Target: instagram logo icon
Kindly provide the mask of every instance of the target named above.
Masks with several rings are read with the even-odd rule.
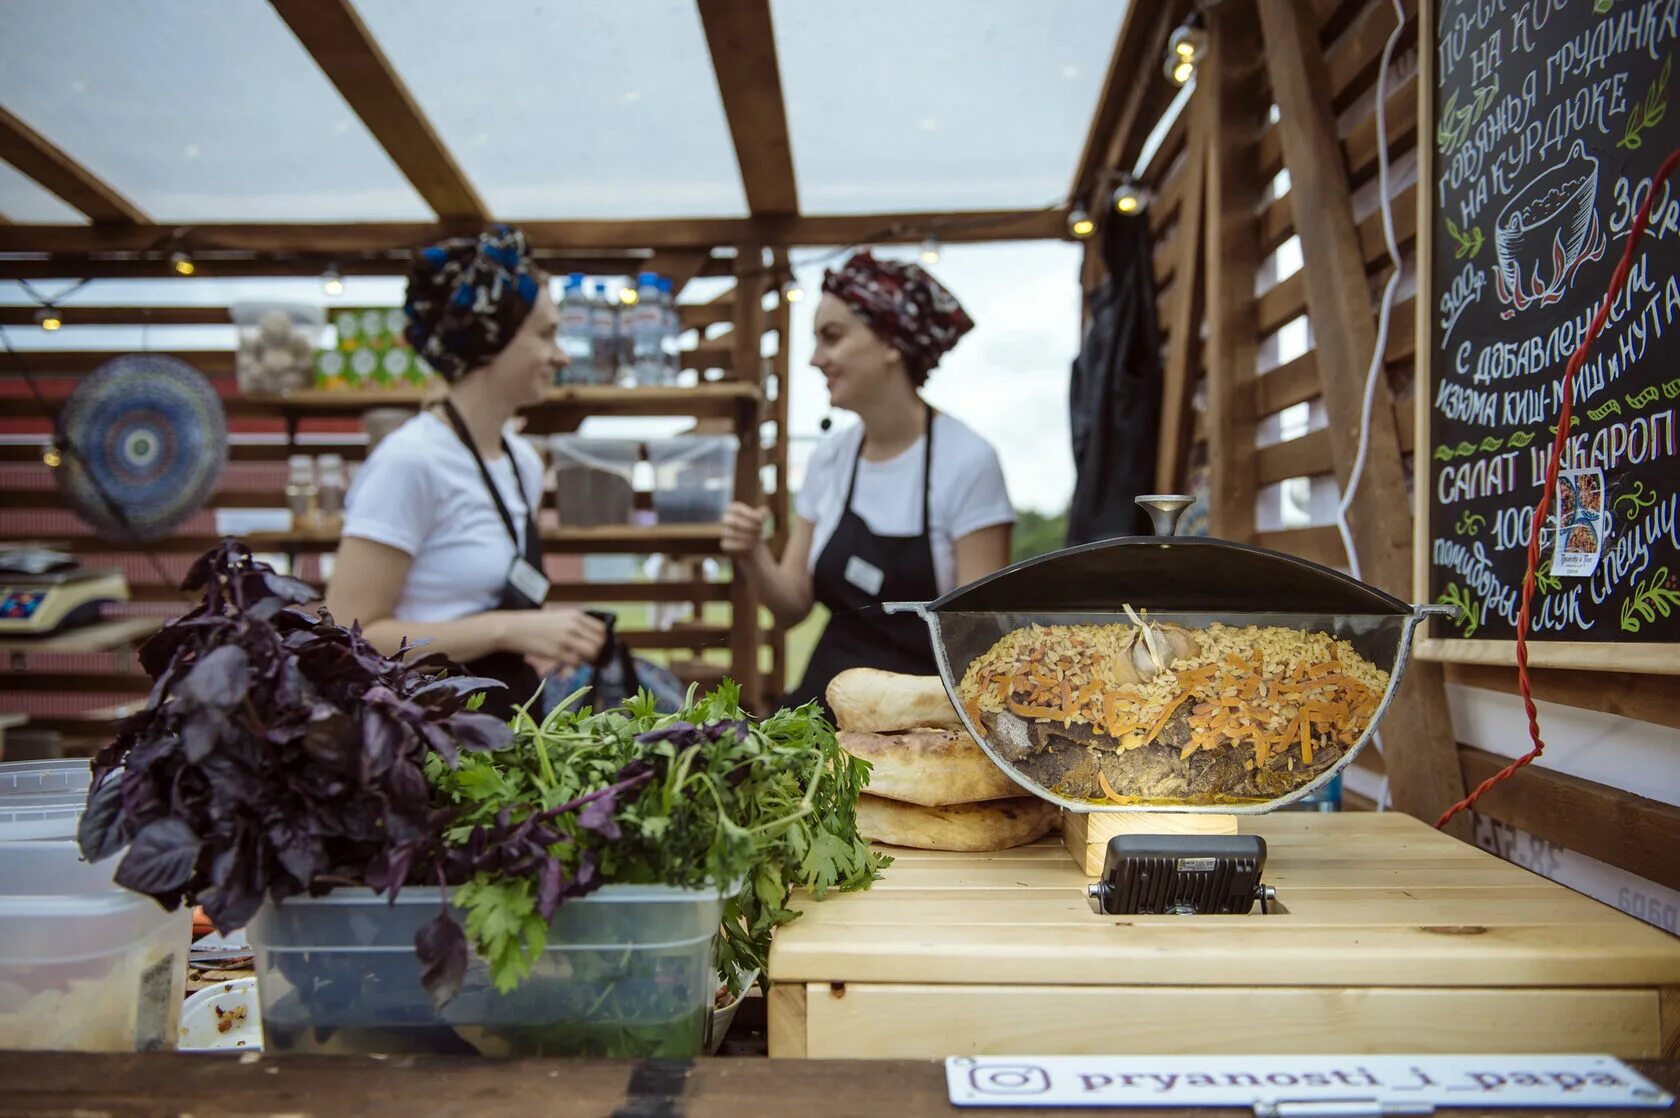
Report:
[[[972,1069],[969,1074],[970,1085],[975,1093],[993,1096],[1021,1096],[1047,1093],[1051,1086],[1048,1074],[1043,1068],[1032,1065],[994,1065]]]

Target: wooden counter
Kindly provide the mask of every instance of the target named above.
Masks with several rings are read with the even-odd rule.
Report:
[[[865,1062],[720,1059],[625,1062],[545,1060],[504,1061],[441,1057],[232,1057],[164,1054],[130,1055],[0,1052],[0,1115],[39,1118],[99,1115],[103,1118],[267,1115],[318,1118],[402,1118],[566,1115],[570,1118],[776,1118],[794,1113],[805,1118],[915,1118],[962,1113],[948,1103],[942,1064],[907,1060]],[[1253,1118],[1247,1109],[1138,1109],[1102,1112],[1134,1118]],[[1680,1063],[1636,1064],[1636,1069],[1671,1093],[1680,1094]],[[1455,1118],[1537,1118],[1541,1111],[1468,1108],[1451,1111]],[[1013,1108],[1006,1111],[968,1111],[1017,1118],[1058,1118],[1079,1111]],[[1653,1112],[1574,1110],[1571,1118],[1634,1118]]]
[[[803,917],[778,931],[770,958],[769,1040],[772,1057],[919,1058],[980,1054],[1591,1051],[1631,1058],[1673,1057],[1680,1046],[1680,940],[1401,815],[1278,813],[1242,822],[1269,843],[1265,878],[1287,912],[1268,916],[1097,916],[1087,906],[1085,877],[1055,840],[989,856],[892,849],[897,861],[870,891],[801,904]]]

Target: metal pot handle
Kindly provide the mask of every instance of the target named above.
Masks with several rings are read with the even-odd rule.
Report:
[[[1155,536],[1171,536],[1175,534],[1177,524],[1182,514],[1194,501],[1193,496],[1182,494],[1148,494],[1135,497],[1135,503],[1150,515]]]

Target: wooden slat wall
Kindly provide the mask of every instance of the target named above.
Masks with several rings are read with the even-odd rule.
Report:
[[[352,469],[366,457],[367,443],[359,418],[303,417],[298,423],[298,446],[288,445],[286,425],[270,405],[248,401],[238,394],[232,349],[198,348],[177,353],[207,376],[224,399],[229,415],[230,461],[208,506],[145,552],[101,541],[65,506],[42,456],[51,439],[47,417],[85,376],[122,350],[77,349],[0,353],[0,537],[0,543],[36,540],[67,543],[86,565],[121,569],[129,582],[134,600],[111,611],[118,616],[172,617],[189,604],[177,587],[192,559],[217,536],[216,510],[284,510],[287,458],[291,453],[339,454]],[[0,710],[28,713],[33,727],[63,731],[73,749],[99,740],[116,708],[143,698],[149,684],[134,665],[131,649],[88,654],[30,653],[0,666]],[[546,570],[555,583],[550,600],[609,604],[694,603],[696,608],[731,601],[726,583],[590,583],[583,580],[582,552],[660,550],[659,543],[628,527],[615,547],[592,541],[550,543]],[[729,626],[696,623],[658,632],[630,632],[631,647],[673,652],[689,675],[719,676],[731,645]],[[705,327],[730,323],[735,313],[733,291],[711,302],[681,306],[683,328],[701,330],[702,340],[685,354],[684,368],[719,371],[725,379],[757,379],[757,367],[738,371],[732,331],[705,340]],[[67,312],[66,339],[83,326],[228,326],[227,307],[154,307],[92,304]],[[322,562],[332,543],[306,539],[292,555],[298,575],[320,587],[326,582]],[[0,319],[17,346],[36,329],[32,307],[2,307]],[[763,411],[781,445],[786,399]],[[784,634],[778,630],[763,633],[771,663],[781,663]],[[670,543],[672,550],[700,555],[712,550],[702,540]],[[540,514],[546,535],[560,531],[552,504]],[[786,450],[769,458],[781,489]],[[725,401],[707,428],[740,410]],[[785,314],[764,323],[767,330],[786,330]],[[740,433],[744,441],[760,434],[756,420]],[[650,507],[647,494],[637,494],[638,507]]]
[[[1478,805],[1481,814],[1670,888],[1680,889],[1668,852],[1680,845],[1680,809],[1628,792],[1532,765]],[[1180,242],[1199,185],[1187,154],[1199,142],[1197,104],[1216,84],[1206,73],[1190,105],[1174,124],[1147,174],[1156,195],[1150,209],[1157,307],[1168,377],[1162,432],[1175,424],[1173,368],[1186,367],[1198,406],[1188,422],[1191,440],[1172,464],[1164,451],[1158,482],[1162,490],[1183,489],[1208,457],[1202,315],[1189,319],[1181,302],[1187,254]],[[1361,203],[1356,215],[1373,308],[1390,271],[1376,197],[1377,145],[1375,110],[1377,70],[1394,19],[1390,0],[1299,0],[1317,15],[1349,186]],[[1304,276],[1300,272],[1256,291],[1263,367],[1234,388],[1261,423],[1294,406],[1319,404],[1323,375],[1363,378],[1364,369],[1322,369],[1309,335],[1306,350],[1277,364],[1272,335],[1307,315]],[[1680,678],[1541,669],[1534,674],[1536,699],[1680,729]],[[1385,98],[1395,233],[1407,270],[1412,266],[1416,236],[1415,150],[1417,141],[1416,2],[1407,0],[1408,24],[1397,47]],[[1411,453],[1416,303],[1407,281],[1393,310],[1384,359],[1394,402],[1392,420],[1403,454]],[[1295,477],[1333,483],[1330,433],[1321,428],[1253,449],[1256,482],[1263,488]],[[1346,563],[1334,523],[1322,518],[1302,527],[1255,530],[1253,541],[1331,565]],[[1258,213],[1261,249],[1268,257],[1295,234],[1292,193],[1263,202]],[[1515,672],[1506,668],[1448,664],[1447,683],[1514,694]],[[1285,166],[1278,126],[1268,123],[1257,140],[1262,181],[1270,183]],[[1504,764],[1504,759],[1463,744],[1458,757],[1465,782],[1472,787]],[[1375,777],[1383,773],[1382,757],[1368,748],[1356,763]],[[1255,99],[1271,103],[1263,69],[1253,80]],[[1348,807],[1375,806],[1348,791]],[[1087,279],[1092,287],[1101,275],[1088,268]]]

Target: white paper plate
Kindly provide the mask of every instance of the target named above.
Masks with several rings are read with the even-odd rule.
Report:
[[[178,1050],[188,1052],[226,1051],[262,1051],[262,1037],[260,1009],[255,978],[242,978],[216,984],[199,991],[187,999],[182,1006],[177,1045]]]

